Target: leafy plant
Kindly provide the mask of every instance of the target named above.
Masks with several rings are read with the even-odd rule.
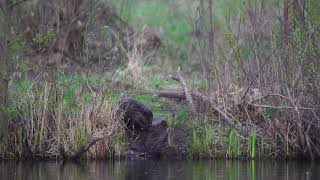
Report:
[[[45,32],[41,33],[42,32],[37,33],[32,39],[32,42],[37,46],[39,51],[43,52],[43,51],[47,50],[48,46],[49,48],[50,43],[55,35],[55,33],[53,29],[50,29]]]

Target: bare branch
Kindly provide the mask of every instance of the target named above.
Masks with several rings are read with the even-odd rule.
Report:
[[[179,67],[177,71],[177,74],[180,82],[184,90],[185,96],[188,103],[188,106],[190,113],[192,116],[196,114],[196,110],[194,105],[192,97],[189,90],[187,86],[187,84],[183,77],[182,78],[180,67]]]

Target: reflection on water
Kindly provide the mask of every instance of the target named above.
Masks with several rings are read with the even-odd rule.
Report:
[[[254,180],[316,180],[320,179],[320,163],[294,162],[283,162],[265,161],[261,162],[253,161],[233,161],[215,160],[213,161],[180,161],[176,162],[164,161],[114,161],[116,162],[97,161],[81,163],[75,163],[41,162],[26,162],[22,163],[10,162],[0,162],[0,179],[3,180],[86,180],[148,180],[212,180],[218,179],[225,180],[245,180],[249,179]]]

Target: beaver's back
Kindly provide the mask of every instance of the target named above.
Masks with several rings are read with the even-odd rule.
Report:
[[[120,100],[119,104],[119,108],[125,112],[124,117],[124,121],[128,128],[128,129],[133,130],[144,130],[151,126],[152,124],[153,117],[153,113],[142,103],[130,97],[125,97]]]

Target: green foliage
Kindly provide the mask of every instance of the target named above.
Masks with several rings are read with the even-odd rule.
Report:
[[[14,105],[12,103],[10,104],[6,107],[2,107],[4,108],[5,115],[6,113],[8,120],[14,120],[18,118],[18,113],[19,113]]]
[[[28,114],[30,110],[28,107],[30,100],[30,89],[32,85],[32,81],[23,77],[15,79],[14,79],[9,87],[9,94],[11,98],[11,100],[6,110],[9,116],[9,119],[12,120],[16,120],[19,116],[19,112],[17,111],[17,107],[24,113]]]
[[[38,50],[42,52],[46,50],[49,46],[51,44],[49,44],[52,40],[53,38],[56,34],[54,30],[52,29],[51,29],[47,30],[48,31],[42,33],[40,32],[37,34],[32,38],[32,42],[39,48]]]
[[[303,33],[300,27],[297,27],[293,29],[293,35],[296,45],[299,50],[299,52],[301,52],[303,47],[302,43],[302,39],[303,35],[302,35]]]
[[[186,11],[188,7],[184,4],[180,4],[174,7],[170,7],[170,3],[174,4],[174,1],[152,0],[142,0],[134,3],[129,4],[130,8],[126,12],[126,17],[131,23],[137,27],[142,28],[146,25],[154,27],[161,27],[164,32],[164,36],[172,40],[172,42],[179,44],[185,43],[189,41],[189,38],[185,35],[192,30],[192,26],[187,21],[185,18],[181,18]],[[114,3],[119,6],[122,2],[118,1]]]
[[[16,60],[15,61],[20,58],[21,58],[21,54],[27,49],[27,46],[22,35],[17,33],[13,30],[12,29],[12,33],[10,41],[8,47],[8,53],[12,58],[12,60]],[[14,62],[10,62],[11,64]]]

